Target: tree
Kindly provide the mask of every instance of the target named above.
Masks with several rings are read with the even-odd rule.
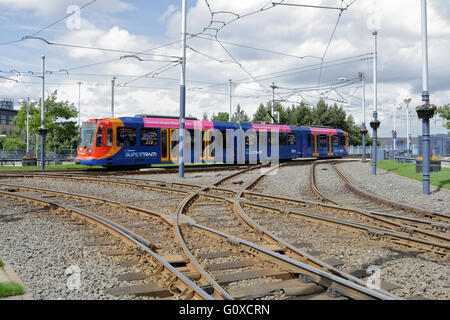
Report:
[[[252,122],[258,122],[269,123],[271,122],[270,115],[269,117],[268,111],[270,107],[269,103],[267,107],[266,107],[262,104],[261,103],[256,113],[254,114]]]
[[[440,117],[447,121],[443,126],[449,130],[450,130],[450,104],[448,104],[438,108],[437,111]]]
[[[238,105],[235,112],[232,117],[232,122],[247,122],[250,120],[248,116],[242,108],[241,110],[241,106],[238,103]]]
[[[217,115],[213,114],[212,118],[210,119],[213,121],[217,121],[228,122],[229,120],[229,113],[227,112],[219,112],[219,114]]]
[[[26,149],[26,144],[23,139],[19,132],[14,132],[14,133],[2,139],[1,143],[1,147],[6,150],[10,150],[19,149],[21,150]]]
[[[57,91],[54,91],[45,101],[45,126],[48,131],[46,140],[48,148],[77,148],[78,132],[77,121],[70,121],[70,119],[76,119],[79,113],[73,103],[71,104],[67,101],[57,101]],[[30,135],[37,134],[40,127],[41,117],[40,106],[43,101],[39,101],[39,106],[30,105],[30,119],[29,121]],[[14,125],[22,132],[26,132],[26,104],[19,111],[17,115],[14,119]]]

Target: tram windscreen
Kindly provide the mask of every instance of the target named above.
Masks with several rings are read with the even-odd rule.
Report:
[[[95,132],[97,127],[97,123],[95,122],[87,122],[82,125],[79,147],[93,147],[95,138]]]

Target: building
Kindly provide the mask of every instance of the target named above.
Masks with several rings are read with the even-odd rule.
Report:
[[[18,112],[17,110],[14,110],[14,100],[10,99],[2,99],[4,100],[0,100],[0,135],[5,135],[12,134],[16,127],[13,125],[13,121]]]

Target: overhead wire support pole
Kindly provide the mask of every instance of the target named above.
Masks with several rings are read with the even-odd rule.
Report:
[[[82,82],[78,82],[79,99],[78,103],[79,101],[78,112],[78,120],[79,130],[81,133],[81,86]]]
[[[377,36],[378,34],[376,30],[371,34],[373,34],[374,38],[374,49],[373,72],[373,76],[374,98],[374,105],[373,120],[370,124],[373,131],[373,135],[372,160],[372,175],[377,175],[377,132],[381,122],[377,119],[378,115],[378,97],[377,92],[378,94],[377,83],[377,60],[378,56],[377,47]]]
[[[181,37],[182,47],[181,73],[180,94],[180,108],[179,131],[179,143],[178,141],[179,151],[178,157],[179,163],[179,178],[182,179],[184,178],[184,141],[185,119],[186,93],[186,35],[187,19],[187,15],[186,0],[182,0],[182,23],[181,27],[182,31]]]
[[[365,92],[365,77],[364,73],[359,73],[359,76],[362,83],[362,110],[363,114],[362,131],[361,129],[362,137],[362,148],[363,146],[362,153],[362,162],[365,163],[366,161],[366,138],[368,131],[366,125],[366,116],[365,105],[366,101]]]
[[[41,130],[40,128],[41,134],[41,170],[45,170],[45,147],[46,143],[45,116],[45,57],[44,55],[41,57],[42,61],[42,92],[41,113]]]
[[[232,122],[232,84],[233,86],[232,82],[232,79],[229,79],[229,122]]]
[[[273,94],[272,98],[271,115],[271,123],[274,124],[274,114],[275,98],[275,89],[279,89],[278,88],[275,84],[274,82],[271,87],[272,89],[272,94]]]
[[[424,104],[423,106],[417,109],[418,118],[422,120],[422,151],[423,163],[422,161],[423,169],[423,195],[430,195],[430,119],[433,118],[435,111],[430,104],[430,97],[428,85],[428,52],[427,17],[427,0],[422,0],[421,4],[422,22],[422,58],[423,80],[423,87],[422,100]]]
[[[116,77],[113,77],[112,81],[111,82],[111,95],[112,93],[111,102],[111,117],[114,118],[115,116],[115,110],[114,112],[115,104],[115,83]]]

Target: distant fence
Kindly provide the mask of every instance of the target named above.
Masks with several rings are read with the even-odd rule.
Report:
[[[51,161],[59,160],[60,161],[72,161],[76,158],[77,154],[77,149],[56,149],[50,150],[49,148],[46,152],[46,160]],[[14,160],[18,161],[22,160],[26,154],[26,150],[18,149],[12,150],[8,150],[0,149],[0,160],[7,161],[5,160],[14,161]],[[36,154],[35,154],[38,159],[40,158],[40,151]],[[30,150],[31,152],[36,153],[36,150]]]

